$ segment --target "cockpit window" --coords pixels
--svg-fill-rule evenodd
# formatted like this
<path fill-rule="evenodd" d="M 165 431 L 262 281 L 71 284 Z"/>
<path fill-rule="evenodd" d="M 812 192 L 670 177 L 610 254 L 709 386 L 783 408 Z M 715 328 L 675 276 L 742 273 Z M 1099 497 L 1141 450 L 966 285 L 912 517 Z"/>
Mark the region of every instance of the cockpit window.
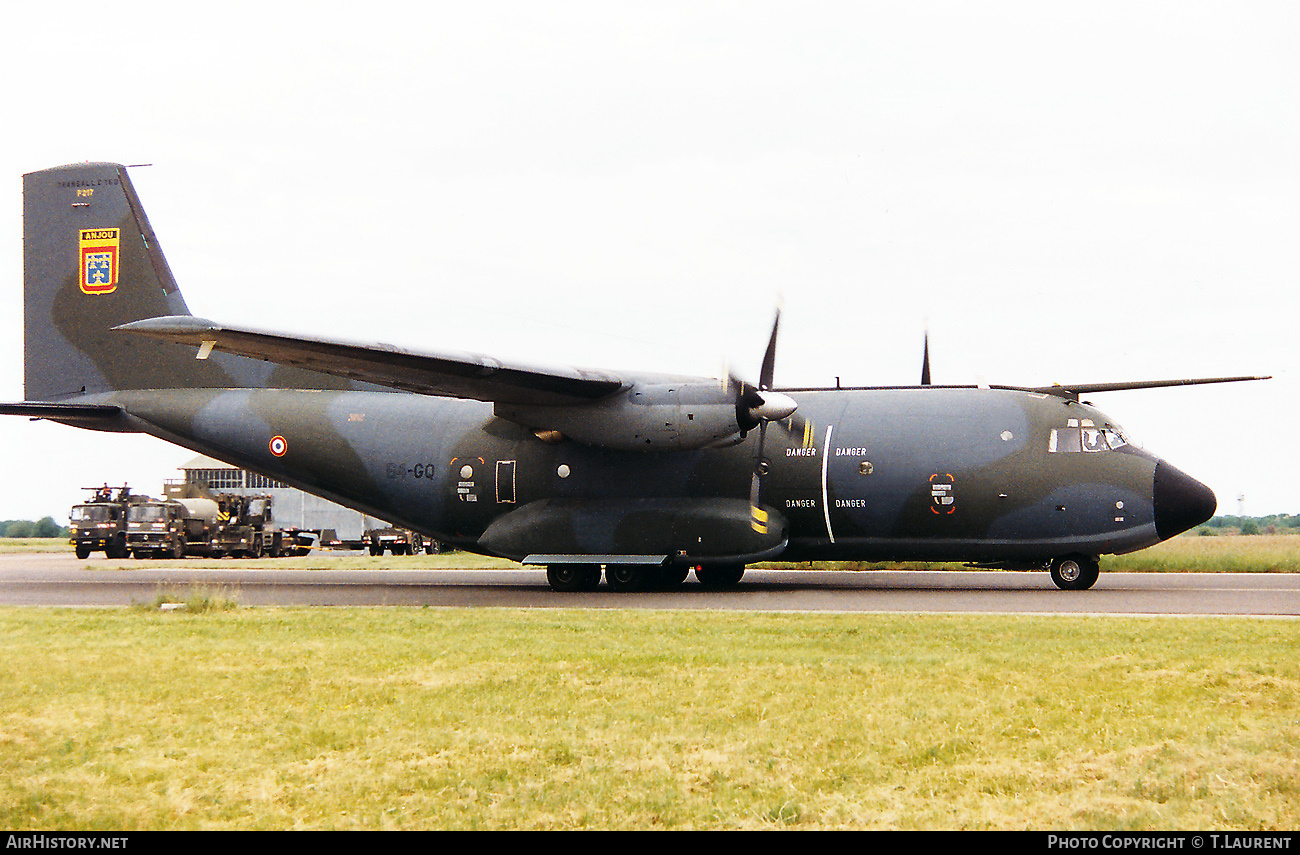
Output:
<path fill-rule="evenodd" d="M 1128 439 L 1120 429 L 1115 427 L 1103 428 L 1102 434 L 1104 439 L 1111 450 L 1117 450 L 1122 447 L 1129 444 Z"/>
<path fill-rule="evenodd" d="M 1129 443 L 1121 428 L 1109 425 L 1097 427 L 1092 419 L 1069 419 L 1066 427 L 1052 429 L 1049 436 L 1048 451 L 1052 453 L 1076 453 L 1081 452 L 1092 453 L 1117 450 Z"/>

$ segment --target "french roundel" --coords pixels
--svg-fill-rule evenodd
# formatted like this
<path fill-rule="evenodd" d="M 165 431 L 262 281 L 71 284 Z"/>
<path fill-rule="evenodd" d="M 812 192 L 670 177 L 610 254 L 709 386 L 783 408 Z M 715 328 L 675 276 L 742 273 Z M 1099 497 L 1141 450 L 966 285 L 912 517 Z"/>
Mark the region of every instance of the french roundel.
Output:
<path fill-rule="evenodd" d="M 288 444 L 284 437 L 277 435 L 272 438 L 269 442 L 269 449 L 272 454 L 277 457 L 281 457 L 285 455 L 288 449 Z"/>

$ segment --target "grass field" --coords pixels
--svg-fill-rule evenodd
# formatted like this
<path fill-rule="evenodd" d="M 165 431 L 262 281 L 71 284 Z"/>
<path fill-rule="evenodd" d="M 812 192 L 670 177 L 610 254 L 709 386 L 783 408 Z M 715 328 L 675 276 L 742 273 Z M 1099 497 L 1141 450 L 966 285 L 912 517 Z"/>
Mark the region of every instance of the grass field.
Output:
<path fill-rule="evenodd" d="M 1126 555 L 1105 557 L 1103 567 L 1109 570 L 1128 572 L 1300 572 L 1300 536 L 1286 535 L 1232 536 L 1227 537 L 1186 535 L 1169 540 L 1149 549 Z"/>
<path fill-rule="evenodd" d="M 1300 825 L 1300 624 L 1292 620 L 771 614 L 591 610 L 213 608 L 206 611 L 0 609 L 0 822 L 12 828 L 111 829 L 232 828 L 779 828 L 1292 829 Z"/>

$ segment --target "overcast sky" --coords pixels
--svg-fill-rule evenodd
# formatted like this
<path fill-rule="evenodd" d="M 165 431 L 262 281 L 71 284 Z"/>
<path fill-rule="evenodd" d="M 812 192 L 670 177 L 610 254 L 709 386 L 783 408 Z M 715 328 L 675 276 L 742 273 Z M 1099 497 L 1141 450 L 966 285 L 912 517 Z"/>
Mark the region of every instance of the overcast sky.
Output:
<path fill-rule="evenodd" d="M 1273 373 L 1267 383 L 1099 394 L 1092 399 L 1146 446 L 1215 489 L 1221 512 L 1298 512 L 1297 475 L 1300 168 L 1300 8 L 1293 3 L 646 2 L 97 3 L 21 4 L 1 16 L 0 189 L 0 400 L 22 399 L 21 174 L 84 159 L 153 164 L 130 173 L 193 313 L 233 323 L 581 366 L 756 376 L 775 304 L 783 304 L 777 385 L 918 383 L 924 329 L 930 328 L 934 382 L 1030 385 Z M 84 485 L 107 482 L 154 494 L 193 454 L 158 440 L 0 418 L 0 518 L 65 517 Z"/>

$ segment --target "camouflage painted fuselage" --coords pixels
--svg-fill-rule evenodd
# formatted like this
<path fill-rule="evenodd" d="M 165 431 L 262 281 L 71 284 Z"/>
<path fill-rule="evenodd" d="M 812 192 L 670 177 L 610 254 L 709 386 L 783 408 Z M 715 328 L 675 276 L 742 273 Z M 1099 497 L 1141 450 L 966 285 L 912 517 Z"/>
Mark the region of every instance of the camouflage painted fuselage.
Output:
<path fill-rule="evenodd" d="M 666 554 L 693 562 L 736 558 L 733 545 L 708 543 L 709 532 L 647 532 L 627 519 L 682 500 L 727 501 L 746 506 L 758 432 L 730 447 L 661 453 L 611 451 L 574 442 L 545 443 L 520 426 L 493 416 L 491 404 L 397 393 L 253 389 L 136 390 L 95 397 L 93 402 L 119 404 L 126 413 L 117 429 L 139 430 L 262 473 L 461 547 L 522 559 L 533 553 Z M 826 559 L 886 560 L 1045 561 L 1055 555 L 1121 553 L 1161 541 L 1157 517 L 1157 469 L 1168 465 L 1130 444 L 1092 450 L 1051 448 L 1053 432 L 1077 436 L 1080 422 L 1111 430 L 1114 423 L 1090 406 L 1042 394 L 1009 391 L 936 388 L 795 393 L 802 419 L 798 431 L 777 423 L 767 433 L 762 500 L 774 517 L 788 522 L 785 560 Z M 570 530 L 510 549 L 479 541 L 499 519 L 538 505 L 560 506 L 571 520 Z"/>

